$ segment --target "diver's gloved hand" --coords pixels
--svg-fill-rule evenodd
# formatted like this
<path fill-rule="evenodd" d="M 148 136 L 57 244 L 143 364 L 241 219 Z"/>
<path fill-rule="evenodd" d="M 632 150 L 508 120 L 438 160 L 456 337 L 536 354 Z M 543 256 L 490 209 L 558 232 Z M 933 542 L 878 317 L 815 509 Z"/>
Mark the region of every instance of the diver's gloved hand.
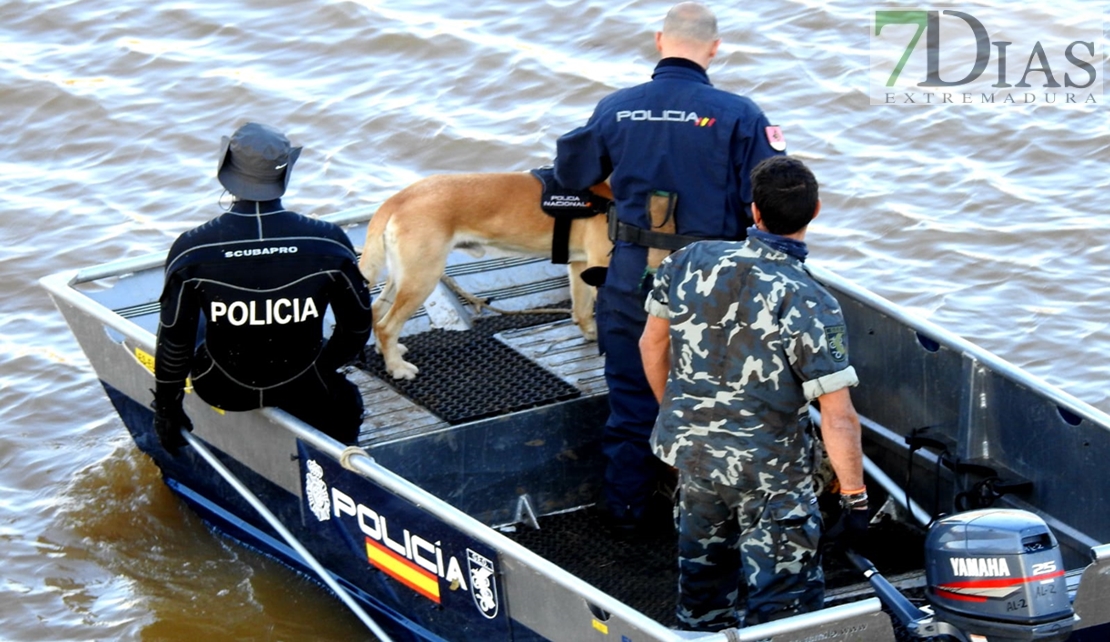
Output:
<path fill-rule="evenodd" d="M 154 420 L 154 430 L 163 448 L 172 455 L 176 455 L 181 448 L 188 444 L 181 431 L 185 430 L 190 432 L 194 429 L 191 421 L 182 408 L 183 390 L 178 389 L 168 393 L 163 391 L 154 391 L 154 401 L 152 405 L 155 413 Z"/>

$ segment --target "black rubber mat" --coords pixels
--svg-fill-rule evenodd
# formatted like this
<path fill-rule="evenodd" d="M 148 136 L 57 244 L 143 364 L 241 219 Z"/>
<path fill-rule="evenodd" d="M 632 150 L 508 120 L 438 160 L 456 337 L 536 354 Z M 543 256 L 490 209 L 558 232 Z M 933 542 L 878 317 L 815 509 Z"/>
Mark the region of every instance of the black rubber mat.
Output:
<path fill-rule="evenodd" d="M 639 529 L 634 535 L 615 533 L 604 526 L 598 514 L 591 509 L 539 518 L 540 530 L 518 525 L 518 532 L 506 535 L 565 569 L 570 573 L 665 625 L 673 626 L 677 591 L 677 540 L 673 527 L 662 521 L 655 527 Z"/>
<path fill-rule="evenodd" d="M 371 346 L 365 352 L 365 362 L 359 365 L 396 389 L 402 394 L 450 424 L 458 424 L 579 397 L 579 390 L 492 337 L 496 332 L 554 321 L 566 316 L 549 314 L 493 315 L 478 319 L 473 329 L 465 331 L 433 330 L 405 337 L 401 340 L 408 349 L 405 358 L 420 369 L 414 380 L 395 380 L 386 372 L 383 359 Z"/>
<path fill-rule="evenodd" d="M 538 518 L 539 531 L 522 526 L 507 536 L 565 569 L 574 575 L 666 626 L 676 627 L 675 610 L 677 595 L 677 537 L 669 521 L 659 520 L 654 527 L 640 529 L 632 536 L 608 530 L 593 509 Z M 872 560 L 880 572 L 891 576 L 923 568 L 924 533 L 919 529 L 896 523 L 883 523 L 872 526 L 865 544 L 860 551 Z M 823 563 L 827 590 L 860 584 L 866 581 L 858 571 L 851 567 L 842 555 L 828 554 Z"/>

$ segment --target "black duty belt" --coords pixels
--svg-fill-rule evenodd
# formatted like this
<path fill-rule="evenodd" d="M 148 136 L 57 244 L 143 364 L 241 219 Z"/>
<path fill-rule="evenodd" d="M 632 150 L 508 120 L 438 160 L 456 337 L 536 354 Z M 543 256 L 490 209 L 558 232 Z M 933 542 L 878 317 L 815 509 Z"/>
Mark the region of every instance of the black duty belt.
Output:
<path fill-rule="evenodd" d="M 703 237 L 655 232 L 617 221 L 613 240 L 625 241 L 644 247 L 664 249 L 673 251 L 681 249 L 693 242 L 701 240 L 714 240 L 707 237 Z M 609 215 L 615 216 L 615 212 Z"/>

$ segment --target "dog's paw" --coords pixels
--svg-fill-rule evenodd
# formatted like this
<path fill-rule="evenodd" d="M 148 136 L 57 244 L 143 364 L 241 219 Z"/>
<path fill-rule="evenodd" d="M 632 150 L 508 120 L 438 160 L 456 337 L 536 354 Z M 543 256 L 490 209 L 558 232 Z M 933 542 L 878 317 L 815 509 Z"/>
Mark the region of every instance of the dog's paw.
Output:
<path fill-rule="evenodd" d="M 414 365 L 404 360 L 400 360 L 396 365 L 387 365 L 387 369 L 394 379 L 398 379 L 413 380 L 420 370 Z"/>
<path fill-rule="evenodd" d="M 597 340 L 597 328 L 596 321 L 592 318 L 587 321 L 577 324 L 583 336 L 586 341 L 592 342 Z"/>
<path fill-rule="evenodd" d="M 396 346 L 397 353 L 402 356 L 408 353 L 408 349 L 404 344 L 397 343 Z"/>

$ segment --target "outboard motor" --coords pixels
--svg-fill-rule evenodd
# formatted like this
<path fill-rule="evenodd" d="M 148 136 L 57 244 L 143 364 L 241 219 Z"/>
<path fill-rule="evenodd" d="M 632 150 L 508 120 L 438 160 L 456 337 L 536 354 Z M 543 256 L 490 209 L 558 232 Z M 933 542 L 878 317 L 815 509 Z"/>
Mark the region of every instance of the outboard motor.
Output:
<path fill-rule="evenodd" d="M 946 621 L 967 633 L 985 636 L 987 640 L 1007 642 L 1065 640 L 1071 633 L 1074 615 L 1068 595 L 1062 558 L 1056 539 L 1043 520 L 1030 512 L 1008 509 L 981 509 L 941 518 L 929 529 L 925 545 L 927 590 L 926 597 L 938 619 Z"/>
<path fill-rule="evenodd" d="M 930 528 L 926 538 L 926 598 L 933 612 L 918 608 L 880 575 L 868 560 L 849 550 L 848 557 L 866 576 L 879 597 L 913 636 L 924 639 L 947 635 L 965 642 L 1042 642 L 1062 641 L 1070 637 L 1075 618 L 1068 594 L 1063 563 L 1056 539 L 1041 518 L 1026 511 L 1003 509 L 983 509 L 953 515 L 937 520 Z"/>

